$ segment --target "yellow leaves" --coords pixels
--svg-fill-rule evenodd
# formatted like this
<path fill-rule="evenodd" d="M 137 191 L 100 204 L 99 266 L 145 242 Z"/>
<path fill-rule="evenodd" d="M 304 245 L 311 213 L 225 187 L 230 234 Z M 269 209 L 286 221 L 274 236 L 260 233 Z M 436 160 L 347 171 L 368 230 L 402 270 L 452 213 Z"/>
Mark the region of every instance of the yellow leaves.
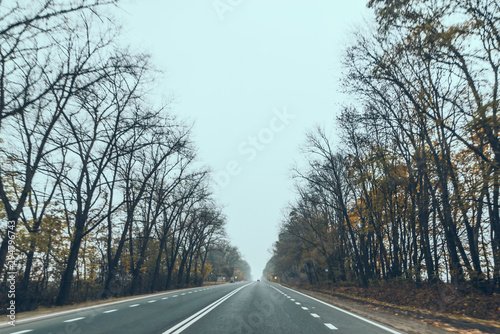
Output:
<path fill-rule="evenodd" d="M 203 270 L 202 276 L 204 280 L 205 280 L 212 271 L 213 269 L 213 265 L 209 263 L 205 263 L 204 272 Z"/>

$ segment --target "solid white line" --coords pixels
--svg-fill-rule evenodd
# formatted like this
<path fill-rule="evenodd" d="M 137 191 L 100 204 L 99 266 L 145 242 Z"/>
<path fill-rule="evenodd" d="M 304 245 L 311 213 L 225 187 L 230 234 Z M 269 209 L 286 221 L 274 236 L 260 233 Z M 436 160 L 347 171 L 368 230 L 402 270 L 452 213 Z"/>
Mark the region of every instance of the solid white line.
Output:
<path fill-rule="evenodd" d="M 31 332 L 34 330 L 23 330 L 21 331 L 20 331 L 12 333 L 13 334 L 19 334 Z"/>
<path fill-rule="evenodd" d="M 107 314 L 108 313 L 112 313 L 118 311 L 118 309 L 114 309 L 112 310 L 111 310 L 106 311 L 102 312 Z"/>
<path fill-rule="evenodd" d="M 85 319 L 85 317 L 77 317 L 79 318 L 75 318 L 64 321 L 62 322 L 67 323 L 72 322 L 80 320 Z"/>
<path fill-rule="evenodd" d="M 311 313 L 311 317 L 312 316 L 315 318 L 319 318 L 320 316 L 314 313 Z"/>
<path fill-rule="evenodd" d="M 338 328 L 333 325 L 329 323 L 325 323 L 324 325 L 330 329 L 333 330 L 338 330 Z"/>
<path fill-rule="evenodd" d="M 332 305 L 320 300 L 300 292 L 292 289 L 285 286 L 280 286 L 282 287 L 289 290 L 293 291 L 303 296 L 307 297 L 327 306 L 334 309 L 344 313 L 375 326 L 380 328 L 390 333 L 397 334 L 401 334 L 401 333 L 385 326 L 377 323 L 373 321 L 367 319 L 353 313 Z"/>
<path fill-rule="evenodd" d="M 233 295 L 240 291 L 242 289 L 252 284 L 254 283 L 252 282 L 236 289 L 227 294 L 198 312 L 192 315 L 171 328 L 161 334 L 176 334 L 180 333 L 190 326 L 203 317 L 215 308 Z"/>
<path fill-rule="evenodd" d="M 135 304 L 128 306 L 130 307 L 133 308 L 131 307 L 136 307 L 140 305 L 141 304 Z"/>

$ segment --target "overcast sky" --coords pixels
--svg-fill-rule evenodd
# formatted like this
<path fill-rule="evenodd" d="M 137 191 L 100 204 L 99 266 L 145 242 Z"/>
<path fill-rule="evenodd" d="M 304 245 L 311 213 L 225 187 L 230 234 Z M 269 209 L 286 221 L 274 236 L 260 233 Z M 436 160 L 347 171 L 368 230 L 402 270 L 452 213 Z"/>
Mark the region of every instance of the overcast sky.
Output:
<path fill-rule="evenodd" d="M 343 98 L 338 92 L 341 73 L 342 52 L 349 41 L 349 32 L 371 19 L 370 11 L 366 7 L 367 0 L 220 0 L 124 0 L 121 13 L 127 43 L 138 50 L 143 50 L 152 54 L 154 64 L 166 73 L 160 82 L 165 96 L 173 95 L 172 112 L 184 121 L 194 122 L 193 137 L 199 150 L 199 160 L 214 170 L 216 200 L 223 206 L 227 219 L 227 231 L 232 243 L 237 246 L 251 267 L 254 278 L 259 278 L 270 255 L 269 251 L 276 240 L 283 207 L 294 198 L 290 169 L 292 164 L 301 159 L 299 147 L 304 141 L 304 134 L 316 124 L 326 125 L 334 130 L 333 122 Z"/>

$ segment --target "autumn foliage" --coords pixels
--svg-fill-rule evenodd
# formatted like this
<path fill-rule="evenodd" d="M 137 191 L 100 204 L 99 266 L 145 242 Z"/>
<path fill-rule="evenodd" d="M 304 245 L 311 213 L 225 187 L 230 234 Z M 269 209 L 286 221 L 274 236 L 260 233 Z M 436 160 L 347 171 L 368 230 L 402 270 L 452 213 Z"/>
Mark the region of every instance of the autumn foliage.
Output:
<path fill-rule="evenodd" d="M 380 282 L 397 280 L 414 284 L 446 284 L 451 290 L 464 291 L 471 287 L 477 293 L 491 294 L 500 290 L 500 121 L 498 96 L 500 60 L 500 9 L 498 1 L 487 0 L 393 1 L 374 0 L 369 3 L 376 13 L 377 25 L 354 33 L 354 42 L 345 52 L 343 87 L 349 98 L 336 122 L 339 141 L 335 142 L 324 128 L 319 127 L 308 134 L 303 150 L 308 165 L 294 168 L 293 175 L 296 181 L 297 197 L 287 208 L 266 274 L 276 276 L 282 281 L 341 286 L 352 284 L 367 288 Z"/>

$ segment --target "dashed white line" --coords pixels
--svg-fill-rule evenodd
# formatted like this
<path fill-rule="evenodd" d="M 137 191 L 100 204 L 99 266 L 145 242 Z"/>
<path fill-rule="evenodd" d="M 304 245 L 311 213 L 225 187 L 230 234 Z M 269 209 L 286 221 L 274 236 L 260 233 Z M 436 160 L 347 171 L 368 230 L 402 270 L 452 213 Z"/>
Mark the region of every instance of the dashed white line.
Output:
<path fill-rule="evenodd" d="M 163 297 L 162 300 L 164 300 L 168 299 L 168 297 Z"/>
<path fill-rule="evenodd" d="M 148 303 L 153 303 L 157 301 L 155 300 L 152 300 L 148 301 Z"/>
<path fill-rule="evenodd" d="M 34 330 L 22 330 L 24 331 L 20 331 L 12 333 L 13 334 L 19 334 L 31 332 Z"/>
<path fill-rule="evenodd" d="M 288 296 L 286 297 L 289 299 L 292 297 Z"/>
<path fill-rule="evenodd" d="M 306 307 L 302 307 L 303 310 L 308 310 L 308 308 Z"/>
<path fill-rule="evenodd" d="M 319 318 L 320 316 L 314 313 L 311 313 L 311 317 L 312 316 L 315 318 Z"/>
<path fill-rule="evenodd" d="M 136 307 L 140 305 L 141 304 L 135 304 L 128 306 L 130 307 L 133 308 L 131 307 Z"/>
<path fill-rule="evenodd" d="M 301 305 L 301 303 L 299 302 L 295 302 L 296 305 Z"/>
<path fill-rule="evenodd" d="M 180 295 L 185 295 L 187 293 L 183 293 Z"/>
<path fill-rule="evenodd" d="M 178 295 L 174 295 L 173 297 L 176 298 L 174 297 L 178 297 Z"/>
<path fill-rule="evenodd" d="M 73 322 L 76 321 L 81 320 L 86 318 L 84 317 L 77 317 L 79 318 L 75 318 L 63 321 L 65 323 Z"/>
<path fill-rule="evenodd" d="M 325 323 L 324 325 L 328 328 L 332 330 L 338 330 L 338 328 L 333 325 L 329 323 Z"/>
<path fill-rule="evenodd" d="M 102 312 L 105 313 L 112 313 L 118 311 L 118 309 L 111 309 L 113 310 L 109 310 Z"/>
<path fill-rule="evenodd" d="M 295 301 L 295 299 L 291 299 L 291 301 Z"/>
<path fill-rule="evenodd" d="M 401 333 L 397 331 L 383 325 L 377 323 L 373 321 L 369 320 L 351 312 L 347 311 L 343 309 L 332 305 L 308 295 L 284 286 L 282 286 L 282 288 L 293 291 L 305 297 L 306 297 L 331 308 L 339 311 L 365 322 L 382 329 L 390 333 L 396 334 L 400 334 Z"/>
<path fill-rule="evenodd" d="M 191 292 L 187 293 L 189 294 L 193 293 Z"/>

